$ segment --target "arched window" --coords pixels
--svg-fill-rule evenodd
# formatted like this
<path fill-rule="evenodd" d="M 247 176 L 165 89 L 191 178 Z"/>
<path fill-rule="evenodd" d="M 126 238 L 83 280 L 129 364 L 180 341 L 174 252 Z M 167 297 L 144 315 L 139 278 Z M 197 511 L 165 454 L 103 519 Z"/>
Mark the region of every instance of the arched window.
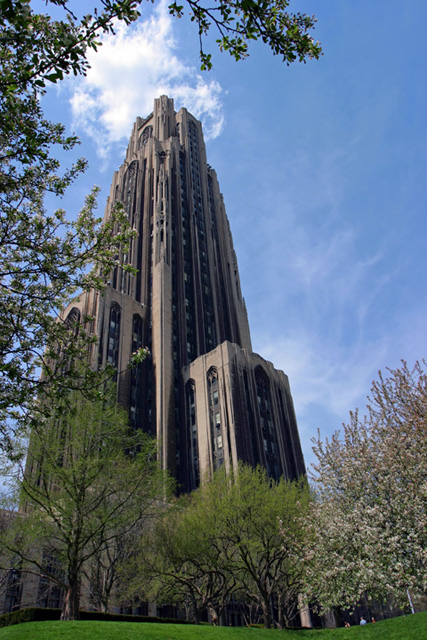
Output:
<path fill-rule="evenodd" d="M 295 455 L 294 444 L 290 425 L 289 416 L 286 400 L 286 394 L 283 398 L 282 390 L 277 387 L 277 392 L 278 404 L 280 411 L 282 423 L 282 430 L 284 433 L 286 445 L 285 448 L 285 462 L 287 475 L 287 479 L 294 480 L 298 478 L 298 469 Z"/>
<path fill-rule="evenodd" d="M 130 380 L 130 387 L 129 410 L 130 420 L 133 427 L 137 428 L 141 427 L 142 393 L 142 363 L 141 363 L 131 369 Z M 132 337 L 131 352 L 133 353 L 143 346 L 143 322 L 141 316 L 138 314 L 134 314 L 132 324 Z"/>
<path fill-rule="evenodd" d="M 195 385 L 194 380 L 189 380 L 186 386 L 186 415 L 187 431 L 188 453 L 190 485 L 189 488 L 191 492 L 199 486 L 200 482 L 199 456 L 196 411 L 196 402 Z"/>
<path fill-rule="evenodd" d="M 107 352 L 107 362 L 111 363 L 117 370 L 119 362 L 120 333 L 121 313 L 120 306 L 116 303 L 113 303 L 110 309 Z"/>
<path fill-rule="evenodd" d="M 208 373 L 207 377 L 208 387 L 208 399 L 210 426 L 211 446 L 213 458 L 213 468 L 216 469 L 222 466 L 224 460 L 223 439 L 223 435 L 221 427 L 221 420 L 218 383 L 218 374 L 216 368 L 211 368 Z"/>
<path fill-rule="evenodd" d="M 132 216 L 134 207 L 135 195 L 135 188 L 136 180 L 138 169 L 138 161 L 133 160 L 127 169 L 124 178 L 123 200 L 126 212 L 130 221 L 132 222 Z"/>
<path fill-rule="evenodd" d="M 139 148 L 144 147 L 150 137 L 151 139 L 153 132 L 153 128 L 150 124 L 149 126 L 145 127 L 139 139 L 138 149 Z"/>
<path fill-rule="evenodd" d="M 81 316 L 80 310 L 74 306 L 68 314 L 65 322 L 68 329 L 76 335 L 78 334 Z"/>
<path fill-rule="evenodd" d="M 15 556 L 8 561 L 12 561 L 14 568 L 5 573 L 3 579 L 3 583 L 5 583 L 5 588 L 4 611 L 11 612 L 20 609 L 21 600 L 23 585 L 20 561 Z M 5 581 L 5 576 L 7 577 Z"/>
<path fill-rule="evenodd" d="M 263 441 L 265 458 L 267 471 L 270 477 L 278 480 L 283 473 L 281 464 L 276 432 L 276 428 L 273 422 L 272 406 L 269 380 L 262 367 L 255 368 L 255 374 L 257 397 L 259 415 Z"/>

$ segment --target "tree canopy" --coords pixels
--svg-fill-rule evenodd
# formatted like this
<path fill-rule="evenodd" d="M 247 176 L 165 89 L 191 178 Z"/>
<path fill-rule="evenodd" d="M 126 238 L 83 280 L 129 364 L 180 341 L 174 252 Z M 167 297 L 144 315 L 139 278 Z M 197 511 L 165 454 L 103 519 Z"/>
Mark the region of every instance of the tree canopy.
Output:
<path fill-rule="evenodd" d="M 215 0 L 207 6 L 197 0 L 187 0 L 185 5 L 175 1 L 169 5 L 170 14 L 181 18 L 187 8 L 191 21 L 197 24 L 200 46 L 200 57 L 203 69 L 210 69 L 212 65 L 212 54 L 204 52 L 203 37 L 207 35 L 212 26 L 216 29 L 219 35 L 216 41 L 221 51 L 228 51 L 237 61 L 248 55 L 250 42 L 260 39 L 269 46 L 273 54 L 281 56 L 284 62 L 289 64 L 297 60 L 304 61 L 308 58 L 319 58 L 321 51 L 320 43 L 314 41 L 310 33 L 316 22 L 315 18 L 306 14 L 287 12 L 291 0 Z"/>
<path fill-rule="evenodd" d="M 64 12 L 64 19 L 58 20 L 51 18 L 47 13 L 33 12 L 29 0 L 2 0 L 0 7 L 0 27 L 3 33 L 3 42 L 10 54 L 2 59 L 3 72 L 0 87 L 3 91 L 19 91 L 30 86 L 44 88 L 46 81 L 56 82 L 69 73 L 78 75 L 86 72 L 88 65 L 86 54 L 88 48 L 96 50 L 100 43 L 99 36 L 103 33 L 114 33 L 114 20 L 122 20 L 127 24 L 136 21 L 141 14 L 142 0 L 93 0 L 85 10 L 85 14 L 79 17 L 75 15 L 73 3 L 68 0 L 46 0 L 46 6 L 60 7 Z M 206 4 L 196 0 L 186 0 L 183 4 L 171 2 L 168 7 L 171 15 L 181 18 L 188 13 L 191 21 L 195 23 L 199 37 L 201 68 L 212 68 L 212 55 L 204 51 L 203 40 L 212 27 L 218 34 L 216 42 L 221 50 L 228 51 L 237 61 L 247 56 L 251 41 L 261 40 L 288 64 L 296 60 L 303 61 L 307 58 L 319 58 L 321 51 L 320 43 L 314 41 L 310 33 L 316 22 L 315 17 L 299 12 L 295 13 L 288 11 L 292 0 L 215 0 Z"/>
<path fill-rule="evenodd" d="M 115 403 L 114 392 L 107 399 L 90 402 L 83 399 L 80 393 L 73 392 L 65 396 L 49 419 L 32 431 L 26 466 L 16 470 L 15 489 L 4 506 L 15 505 L 18 499 L 22 508 L 2 537 L 3 548 L 7 549 L 12 559 L 20 558 L 20 571 L 37 575 L 46 582 L 56 584 L 64 593 L 62 620 L 79 618 L 80 583 L 84 572 L 90 575 L 91 562 L 103 558 L 104 564 L 128 537 L 142 529 L 146 522 L 157 514 L 159 501 L 168 496 L 169 482 L 158 466 L 156 443 L 141 432 L 131 432 L 126 411 Z"/>
<path fill-rule="evenodd" d="M 305 559 L 308 571 L 307 585 L 310 596 L 316 598 L 323 610 L 334 607 L 353 607 L 363 598 L 381 601 L 388 598 L 402 606 L 407 599 L 407 592 L 426 593 L 427 582 L 427 375 L 425 362 L 417 362 L 411 370 L 405 362 L 400 369 L 388 371 L 387 377 L 379 373 L 379 379 L 373 383 L 367 416 L 361 419 L 357 412 L 351 414 L 349 424 L 343 426 L 342 435 L 338 432 L 329 440 L 323 441 L 318 436 L 314 449 L 318 459 L 315 469 L 314 481 L 318 496 L 309 518 L 311 536 Z"/>
<path fill-rule="evenodd" d="M 288 482 L 283 478 L 278 482 L 272 481 L 265 470 L 240 464 L 238 472 L 227 475 L 224 468 L 215 473 L 212 479 L 188 496 L 183 496 L 175 507 L 168 509 L 153 532 L 151 545 L 144 539 L 126 574 L 129 579 L 129 587 L 137 594 L 151 589 L 151 596 L 159 602 L 177 604 L 189 619 L 199 621 L 203 613 L 208 611 L 213 622 L 219 623 L 224 608 L 231 599 L 241 603 L 241 610 L 248 623 L 262 619 L 267 628 L 275 623 L 283 627 L 289 623 L 296 610 L 297 596 L 301 587 L 302 567 L 294 547 L 302 545 L 304 534 L 304 518 L 310 498 L 306 481 Z"/>
<path fill-rule="evenodd" d="M 2 0 L 0 8 L 0 244 L 2 248 L 0 262 L 0 377 L 2 388 L 0 407 L 1 448 L 12 457 L 16 454 L 13 437 L 18 428 L 29 425 L 30 409 L 36 395 L 48 394 L 51 402 L 65 390 L 78 388 L 87 393 L 96 392 L 112 371 L 97 372 L 87 365 L 87 354 L 95 338 L 85 329 L 91 318 L 81 318 L 81 327 L 73 327 L 59 316 L 60 309 L 77 293 L 94 288 L 102 288 L 112 267 L 132 236 L 123 207 L 118 204 L 105 224 L 95 215 L 97 188 L 89 195 L 80 213 L 71 220 L 61 208 L 49 214 L 45 206 L 46 194 L 62 196 L 67 188 L 87 166 L 83 159 L 61 174 L 59 163 L 54 157 L 55 148 L 70 149 L 78 143 L 76 136 L 67 136 L 62 125 L 47 121 L 44 117 L 39 98 L 46 82 L 60 79 L 66 72 L 85 73 L 87 46 L 95 46 L 95 36 L 98 31 L 111 29 L 113 20 L 120 16 L 119 3 L 106 3 L 106 13 L 77 27 L 73 20 L 53 21 L 47 16 L 33 13 L 29 2 L 22 0 Z M 129 20 L 134 17 L 126 1 L 123 19 Z M 66 2 L 52 2 L 65 8 Z"/>

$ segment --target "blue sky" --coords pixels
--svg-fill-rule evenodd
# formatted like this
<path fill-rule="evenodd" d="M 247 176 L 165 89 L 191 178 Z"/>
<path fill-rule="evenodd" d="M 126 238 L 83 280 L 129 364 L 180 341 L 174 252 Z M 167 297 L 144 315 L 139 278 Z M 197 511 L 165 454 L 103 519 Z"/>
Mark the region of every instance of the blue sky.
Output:
<path fill-rule="evenodd" d="M 425 0 L 298 1 L 290 7 L 318 16 L 314 38 L 321 41 L 324 51 L 321 60 L 287 67 L 263 45 L 255 42 L 248 60 L 238 63 L 216 50 L 213 36 L 207 46 L 213 54 L 214 70 L 199 72 L 197 33 L 187 20 L 171 19 L 162 3 L 142 5 L 143 18 L 129 30 L 119 27 L 115 40 L 107 39 L 94 58 L 87 78 L 70 79 L 50 90 L 44 101 L 47 116 L 65 123 L 82 138 L 79 154 L 89 158 L 90 168 L 67 195 L 63 206 L 73 216 L 93 183 L 103 187 L 98 206 L 103 211 L 113 171 L 121 165 L 134 118 L 150 114 L 154 98 L 165 92 L 175 99 L 175 109 L 185 106 L 203 122 L 209 163 L 216 169 L 232 230 L 255 350 L 289 375 L 306 463 L 312 463 L 311 440 L 318 430 L 327 437 L 347 419 L 349 410 L 365 407 L 370 386 L 378 371 L 398 366 L 402 358 L 410 363 L 427 356 L 427 233 L 427 101 L 425 29 L 427 9 Z"/>

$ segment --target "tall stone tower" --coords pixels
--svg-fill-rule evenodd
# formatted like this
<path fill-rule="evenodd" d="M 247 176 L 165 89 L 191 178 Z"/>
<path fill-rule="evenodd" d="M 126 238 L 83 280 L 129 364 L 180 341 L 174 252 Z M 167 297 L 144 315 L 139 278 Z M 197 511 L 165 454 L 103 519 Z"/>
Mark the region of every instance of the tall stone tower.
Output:
<path fill-rule="evenodd" d="M 118 401 L 128 408 L 132 425 L 158 438 L 162 465 L 176 477 L 182 491 L 192 491 L 218 467 L 235 468 L 239 460 L 266 467 L 271 477 L 297 478 L 305 470 L 287 376 L 252 351 L 247 314 L 240 287 L 238 268 L 229 225 L 215 172 L 207 163 L 201 124 L 184 108 L 175 114 L 173 100 L 162 96 L 155 100 L 153 114 L 135 121 L 124 163 L 114 175 L 105 214 L 107 218 L 115 201 L 123 201 L 132 227 L 138 231 L 127 255 L 121 255 L 104 294 L 93 293 L 73 302 L 63 313 L 95 316 L 94 329 L 99 337 L 97 359 L 100 364 L 110 362 L 123 372 L 118 377 Z M 130 372 L 127 367 L 131 354 L 142 345 L 150 349 L 150 358 Z M 122 267 L 130 263 L 137 271 L 136 275 L 128 274 Z"/>

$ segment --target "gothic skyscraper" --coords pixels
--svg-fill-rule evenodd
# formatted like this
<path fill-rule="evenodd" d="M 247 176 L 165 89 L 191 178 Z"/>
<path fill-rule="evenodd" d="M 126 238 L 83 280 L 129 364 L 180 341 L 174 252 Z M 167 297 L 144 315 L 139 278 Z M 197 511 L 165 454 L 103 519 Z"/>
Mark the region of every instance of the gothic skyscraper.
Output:
<path fill-rule="evenodd" d="M 118 401 L 128 408 L 132 425 L 158 438 L 162 465 L 176 477 L 182 490 L 192 490 L 222 464 L 234 469 L 239 460 L 266 467 L 270 476 L 296 478 L 305 471 L 287 376 L 252 351 L 247 314 L 240 287 L 238 268 L 229 225 L 215 172 L 207 163 L 201 123 L 184 109 L 175 114 L 173 100 L 162 96 L 154 102 L 154 113 L 135 122 L 124 162 L 114 175 L 105 214 L 107 218 L 115 201 L 123 202 L 132 227 L 137 231 L 127 255 L 119 256 L 120 265 L 131 264 L 136 270 L 135 276 L 116 266 L 104 294 L 93 293 L 73 302 L 64 312 L 95 317 L 93 327 L 98 336 L 97 357 L 99 363 L 111 362 L 122 373 L 118 377 Z M 131 354 L 142 345 L 150 349 L 150 358 L 133 370 L 126 369 Z"/>

